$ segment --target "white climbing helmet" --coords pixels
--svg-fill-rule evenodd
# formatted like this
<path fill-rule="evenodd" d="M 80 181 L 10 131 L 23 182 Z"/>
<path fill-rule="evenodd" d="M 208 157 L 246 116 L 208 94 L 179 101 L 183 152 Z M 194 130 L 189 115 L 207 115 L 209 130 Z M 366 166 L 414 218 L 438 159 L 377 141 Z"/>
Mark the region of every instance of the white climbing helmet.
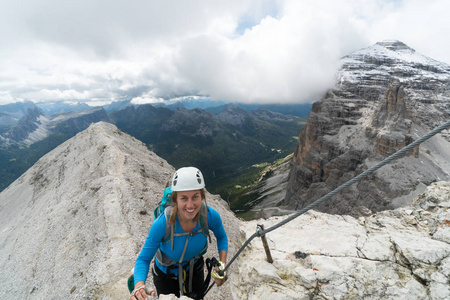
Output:
<path fill-rule="evenodd" d="M 201 189 L 205 187 L 204 179 L 202 174 L 200 170 L 194 167 L 184 167 L 177 170 L 174 175 L 172 181 L 172 191 L 182 191 L 197 190 Z"/>

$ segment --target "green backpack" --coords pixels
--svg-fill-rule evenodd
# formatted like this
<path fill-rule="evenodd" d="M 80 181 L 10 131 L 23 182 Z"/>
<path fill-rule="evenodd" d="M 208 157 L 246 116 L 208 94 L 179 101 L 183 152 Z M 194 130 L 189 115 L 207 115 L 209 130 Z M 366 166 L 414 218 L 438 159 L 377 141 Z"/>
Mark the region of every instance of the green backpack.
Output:
<path fill-rule="evenodd" d="M 164 193 L 162 198 L 158 204 L 158 205 L 154 210 L 154 217 L 155 219 L 164 211 L 166 207 L 171 205 L 172 201 L 171 198 L 172 190 L 170 186 L 164 189 Z"/>

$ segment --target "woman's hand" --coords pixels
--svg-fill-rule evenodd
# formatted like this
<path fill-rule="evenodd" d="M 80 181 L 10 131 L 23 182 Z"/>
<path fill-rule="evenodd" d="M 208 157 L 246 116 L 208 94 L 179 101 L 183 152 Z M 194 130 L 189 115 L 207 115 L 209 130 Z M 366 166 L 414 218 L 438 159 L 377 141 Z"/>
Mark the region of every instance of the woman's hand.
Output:
<path fill-rule="evenodd" d="M 141 282 L 136 283 L 135 288 L 131 294 L 130 296 L 130 300 L 148 300 L 148 296 L 146 292 L 145 285 L 143 281 L 139 281 Z M 155 297 L 156 295 L 156 294 L 155 290 L 152 290 L 149 294 L 150 296 Z"/>
<path fill-rule="evenodd" d="M 139 285 L 141 286 L 136 287 L 133 291 L 130 296 L 130 300 L 147 300 L 148 298 L 147 294 L 145 292 L 145 286 L 143 285 Z"/>
<path fill-rule="evenodd" d="M 226 277 L 223 279 L 214 278 L 215 283 L 218 287 L 222 285 L 226 281 L 227 277 Z"/>
<path fill-rule="evenodd" d="M 212 271 L 212 276 L 214 279 L 215 283 L 218 287 L 222 285 L 227 279 L 227 273 L 225 270 L 225 263 L 221 261 L 220 261 L 218 266 L 214 269 Z"/>

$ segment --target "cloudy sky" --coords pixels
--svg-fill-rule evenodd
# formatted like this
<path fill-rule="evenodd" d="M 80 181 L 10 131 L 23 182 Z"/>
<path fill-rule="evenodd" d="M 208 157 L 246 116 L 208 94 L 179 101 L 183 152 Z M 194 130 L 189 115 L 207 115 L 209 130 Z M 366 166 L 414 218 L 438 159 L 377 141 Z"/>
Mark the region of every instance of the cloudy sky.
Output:
<path fill-rule="evenodd" d="M 383 40 L 390 39 L 400 40 L 424 55 L 450 64 L 450 0 L 230 0 L 224 1 L 210 0 L 6 0 L 0 2 L 0 104 L 29 100 L 36 102 L 74 101 L 95 103 L 132 99 L 136 102 L 153 102 L 191 95 L 200 95 L 220 100 L 267 103 L 304 103 L 316 100 L 331 86 L 340 57 Z"/>

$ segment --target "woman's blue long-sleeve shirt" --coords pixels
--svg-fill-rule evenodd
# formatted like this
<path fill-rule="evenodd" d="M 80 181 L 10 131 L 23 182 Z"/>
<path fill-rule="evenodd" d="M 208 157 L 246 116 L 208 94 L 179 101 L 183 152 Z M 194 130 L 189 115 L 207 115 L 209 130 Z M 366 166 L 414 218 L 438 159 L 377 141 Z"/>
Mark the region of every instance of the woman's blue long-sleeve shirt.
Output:
<path fill-rule="evenodd" d="M 162 242 L 166 232 L 166 218 L 163 213 L 153 222 L 143 248 L 136 261 L 134 271 L 134 282 L 146 281 L 148 274 L 151 261 L 159 248 L 169 257 L 175 261 L 179 261 L 187 238 L 189 239 L 185 255 L 184 254 L 183 261 L 187 261 L 193 258 L 201 252 L 208 241 L 206 236 L 200 233 L 193 236 L 183 235 L 185 236 L 174 236 L 174 248 L 172 251 L 170 241 L 166 243 Z M 219 212 L 207 206 L 208 214 L 208 226 L 213 232 L 217 240 L 217 246 L 219 252 L 223 250 L 228 251 L 228 240 Z M 184 233 L 177 216 L 176 221 L 176 233 Z M 161 265 L 156 259 L 155 261 L 159 269 L 166 273 L 168 267 Z M 178 268 L 175 268 L 170 272 L 176 275 L 178 274 Z M 200 230 L 198 222 L 193 231 Z"/>

